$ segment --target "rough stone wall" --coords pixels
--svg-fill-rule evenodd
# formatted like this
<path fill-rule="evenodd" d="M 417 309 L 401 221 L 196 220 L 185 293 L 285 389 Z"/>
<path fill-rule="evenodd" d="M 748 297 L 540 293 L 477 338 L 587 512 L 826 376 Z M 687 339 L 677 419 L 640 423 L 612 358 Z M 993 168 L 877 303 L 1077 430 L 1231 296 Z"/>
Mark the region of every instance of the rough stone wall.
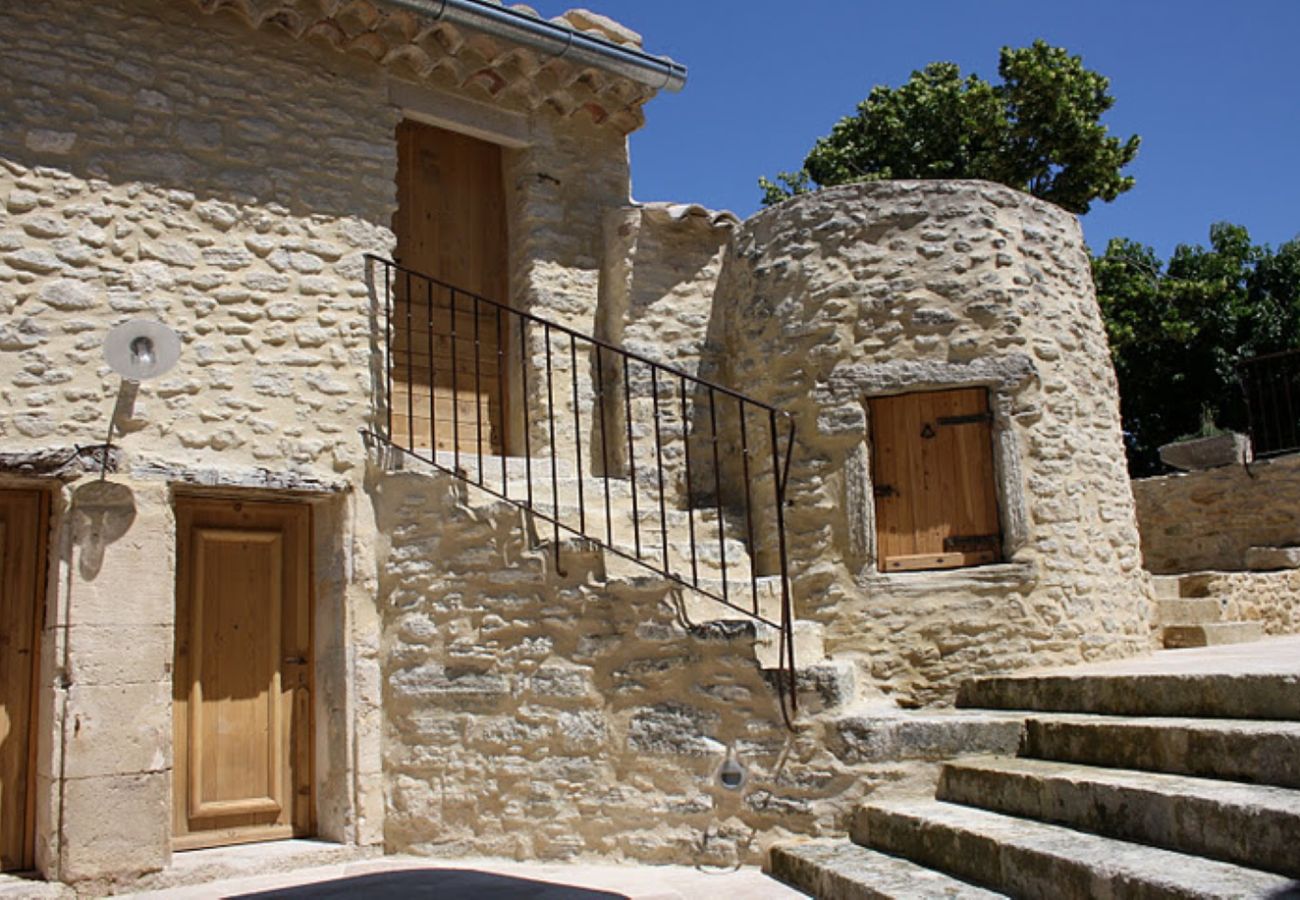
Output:
<path fill-rule="evenodd" d="M 1078 222 L 1060 210 L 1000 186 L 977 182 L 883 182 L 840 187 L 787 201 L 744 223 L 724 263 L 709 338 L 728 382 L 795 414 L 798 430 L 787 515 L 797 614 L 826 624 L 828 652 L 858 655 L 878 685 L 904 705 L 948 700 L 962 678 L 991 672 L 1139 652 L 1149 647 L 1149 588 L 1142 571 L 1119 425 L 1117 393 Z M 941 572 L 883 575 L 876 571 L 866 396 L 978 384 L 990 388 L 1006 565 Z"/>
<path fill-rule="evenodd" d="M 390 102 L 390 77 L 375 63 L 181 4 L 132 0 L 92 4 L 58 1 L 6 10 L 0 18 L 0 435 L 5 465 L 80 458 L 76 447 L 102 443 L 115 402 L 130 399 L 101 358 L 102 338 L 113 325 L 133 317 L 158 318 L 179 331 L 184 349 L 177 367 L 122 405 L 110 477 L 133 497 L 135 517 L 93 578 L 76 575 L 81 558 L 70 513 L 55 520 L 45 637 L 38 795 L 38 865 L 47 875 L 105 888 L 168 863 L 174 551 L 173 488 L 219 488 L 260 497 L 293 497 L 315 505 L 318 821 L 323 838 L 361 843 L 382 841 L 384 809 L 376 523 L 362 492 L 364 449 L 356 431 L 370 422 L 374 323 L 361 254 L 389 251 L 395 194 L 395 127 L 404 112 Z M 603 212 L 627 202 L 626 141 L 621 129 L 582 117 L 549 120 L 545 111 L 524 122 L 531 145 L 507 153 L 513 300 L 591 330 Z M 66 513 L 77 484 L 92 475 L 59 466 L 72 488 L 45 481 Z M 123 662 L 122 645 L 141 651 Z"/>
<path fill-rule="evenodd" d="M 5 372 L 0 437 L 10 447 L 100 441 L 119 380 L 103 363 L 100 350 L 107 327 L 133 317 L 159 318 L 182 333 L 181 363 L 161 380 L 143 385 L 124 445 L 143 456 L 179 467 L 234 466 L 348 471 L 362 455 L 355 431 L 369 414 L 370 306 L 362 276 L 361 252 L 387 250 L 393 194 L 395 111 L 386 108 L 378 80 L 341 56 L 322 63 L 320 53 L 165 4 L 127 2 L 120 4 L 49 4 L 7 12 L 0 25 L 6 50 L 0 100 L 8 124 L 0 138 L 0 195 L 0 274 Z"/>
<path fill-rule="evenodd" d="M 656 203 L 612 211 L 606 217 L 604 239 L 605 251 L 596 321 L 596 336 L 659 363 L 699 376 L 709 318 L 723 256 L 737 222 L 734 216 L 692 205 Z M 618 359 L 602 357 L 607 447 L 602 457 L 599 421 L 593 422 L 590 432 L 593 460 L 620 474 L 627 474 L 630 454 L 639 473 L 654 475 L 656 461 L 654 391 L 659 390 L 660 446 L 670 495 L 675 503 L 685 503 L 684 424 L 691 419 L 698 392 L 692 382 L 682 402 L 680 379 L 664 371 L 652 378 L 648 367 L 635 362 L 627 371 L 632 403 L 625 403 L 625 372 Z M 624 439 L 630 415 L 633 437 L 631 452 Z"/>
<path fill-rule="evenodd" d="M 1265 634 L 1274 636 L 1300 633 L 1300 570 L 1259 572 L 1213 572 L 1204 580 L 1206 595 L 1220 599 L 1224 621 L 1259 622 Z"/>
<path fill-rule="evenodd" d="M 1246 549 L 1253 546 L 1283 546 L 1300 544 L 1300 456 L 1292 455 L 1251 464 L 1249 471 L 1241 466 L 1228 466 L 1200 471 L 1135 480 L 1133 485 L 1145 567 L 1157 575 L 1213 569 L 1230 571 L 1244 569 Z"/>
<path fill-rule="evenodd" d="M 590 855 L 658 862 L 723 864 L 758 861 L 763 845 L 786 834 L 842 832 L 854 802 L 871 788 L 903 776 L 908 767 L 874 758 L 851 741 L 835 744 L 814 714 L 797 735 L 784 730 L 773 687 L 754 661 L 754 629 L 740 622 L 687 625 L 667 583 L 644 574 L 623 578 L 606 571 L 602 556 L 577 542 L 566 545 L 560 574 L 548 546 L 534 546 L 522 513 L 444 476 L 376 471 L 369 485 L 381 531 L 389 536 L 379 575 L 383 627 L 385 760 L 390 785 L 384 842 L 389 850 L 451 856 L 481 854 L 553 859 Z M 719 789 L 714 775 L 730 743 L 751 772 L 743 792 Z M 805 696 L 804 708 L 816 713 L 817 701 Z"/>

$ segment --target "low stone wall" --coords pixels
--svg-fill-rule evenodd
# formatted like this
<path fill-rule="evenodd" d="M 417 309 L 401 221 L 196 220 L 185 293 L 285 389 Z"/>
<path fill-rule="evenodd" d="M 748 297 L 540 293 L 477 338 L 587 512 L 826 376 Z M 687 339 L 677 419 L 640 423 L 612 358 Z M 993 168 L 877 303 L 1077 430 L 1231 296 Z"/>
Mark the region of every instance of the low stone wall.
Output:
<path fill-rule="evenodd" d="M 1300 544 L 1300 454 L 1253 463 L 1248 469 L 1238 465 L 1136 480 L 1133 485 L 1145 567 L 1156 575 L 1205 570 L 1244 570 L 1246 549 L 1253 546 L 1282 546 Z"/>
<path fill-rule="evenodd" d="M 1206 595 L 1220 599 L 1224 620 L 1259 622 L 1266 634 L 1274 636 L 1300 633 L 1300 569 L 1268 572 L 1215 572 L 1206 580 Z"/>

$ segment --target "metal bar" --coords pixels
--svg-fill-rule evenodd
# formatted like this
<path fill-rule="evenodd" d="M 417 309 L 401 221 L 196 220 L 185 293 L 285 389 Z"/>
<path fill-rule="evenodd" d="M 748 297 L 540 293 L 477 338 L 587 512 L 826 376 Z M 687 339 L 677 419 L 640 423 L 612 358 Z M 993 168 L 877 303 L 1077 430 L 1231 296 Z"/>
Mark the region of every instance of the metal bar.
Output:
<path fill-rule="evenodd" d="M 570 352 L 573 410 L 574 414 L 575 456 L 577 480 L 577 492 L 579 515 L 579 528 L 585 535 L 585 508 L 583 478 L 581 428 L 577 366 L 576 338 L 570 334 Z"/>
<path fill-rule="evenodd" d="M 738 407 L 741 443 L 742 473 L 744 485 L 745 513 L 747 538 L 750 555 L 750 568 L 752 600 L 755 613 L 758 613 L 757 566 L 757 548 L 755 544 L 753 522 L 749 454 L 745 405 L 743 401 L 738 401 Z"/>
<path fill-rule="evenodd" d="M 427 329 L 427 346 L 429 357 L 429 402 L 430 424 L 430 455 L 436 455 L 437 448 L 436 429 L 436 408 L 435 404 L 436 384 L 436 368 L 434 360 L 434 316 L 433 285 L 426 281 L 426 303 L 428 316 Z"/>
<path fill-rule="evenodd" d="M 407 424 L 408 428 L 407 433 L 408 445 L 413 451 L 415 443 L 414 408 L 413 349 L 413 305 L 411 293 L 411 275 L 408 271 L 406 278 L 405 302 L 406 308 L 406 331 L 407 383 L 406 387 L 408 419 Z"/>
<path fill-rule="evenodd" d="M 387 426 L 387 440 L 391 443 L 393 439 L 393 391 L 392 324 L 393 308 L 391 282 L 391 269 L 385 264 L 384 271 L 385 344 L 385 367 L 386 389 L 385 402 Z"/>
<path fill-rule="evenodd" d="M 662 573 L 664 577 L 684 587 L 695 589 L 701 594 L 779 630 L 780 622 L 761 616 L 754 617 L 747 608 L 742 607 L 725 600 L 717 593 L 702 587 L 696 587 L 686 580 L 672 573 Z M 479 489 L 527 511 L 546 522 L 556 524 L 561 530 L 579 537 L 583 536 L 577 529 L 563 522 L 558 522 L 542 509 L 531 510 L 520 500 L 506 497 L 487 483 Z M 458 475 L 454 469 L 417 453 L 412 453 L 398 446 L 396 449 L 426 463 L 432 467 L 451 475 Z M 637 560 L 633 555 L 614 546 L 607 546 L 605 550 L 627 560 L 644 564 L 644 560 Z M 369 431 L 362 429 L 361 433 L 368 438 L 378 438 Z"/>
<path fill-rule="evenodd" d="M 528 387 L 527 380 L 528 362 L 526 344 L 526 330 L 527 320 L 520 316 L 520 346 L 521 404 L 523 423 L 524 453 L 525 469 L 525 481 L 527 497 L 527 508 L 531 510 L 534 506 L 531 459 L 531 439 L 530 432 Z"/>
<path fill-rule="evenodd" d="M 1291 390 L 1291 384 L 1294 371 L 1290 366 L 1283 364 L 1284 371 L 1281 378 L 1286 412 L 1286 419 L 1288 448 L 1297 446 L 1296 417 Z"/>
<path fill-rule="evenodd" d="M 475 392 L 476 443 L 477 457 L 477 481 L 480 487 L 483 483 L 484 456 L 483 451 L 483 422 L 482 417 L 483 395 L 481 384 L 481 363 L 479 308 L 479 300 L 474 298 L 472 311 L 473 317 L 473 330 L 475 374 L 474 378 Z"/>
<path fill-rule="evenodd" d="M 784 481 L 776 477 L 779 460 L 778 431 L 775 412 L 769 412 L 769 427 L 773 461 L 776 524 L 782 597 L 781 616 L 781 628 L 786 651 L 792 711 L 797 712 L 797 690 L 793 641 L 793 619 L 784 518 Z M 789 443 L 792 449 L 794 432 L 792 427 Z M 787 453 L 786 465 L 788 478 L 789 453 Z"/>
<path fill-rule="evenodd" d="M 662 363 L 604 340 L 582 333 L 523 310 L 519 310 L 494 300 L 456 287 L 440 280 L 372 254 L 364 254 L 365 258 L 374 260 L 392 268 L 396 271 L 409 271 L 429 279 L 435 284 L 454 290 L 463 295 L 477 297 L 480 302 L 501 308 L 508 313 L 526 321 L 549 325 L 555 332 L 574 336 L 587 343 L 600 346 L 621 356 L 643 364 L 656 366 L 662 371 L 676 375 L 724 395 L 744 400 L 754 407 L 775 413 L 786 418 L 791 418 L 789 413 L 720 384 L 708 381 L 674 366 Z"/>
<path fill-rule="evenodd" d="M 599 418 L 602 470 L 602 477 L 604 484 L 604 494 L 607 543 L 613 544 L 609 464 L 608 459 L 608 444 L 606 424 L 607 408 L 604 388 L 602 350 L 601 345 L 595 345 L 596 358 L 595 367 L 597 383 L 597 411 Z"/>
<path fill-rule="evenodd" d="M 651 379 L 655 444 L 659 498 L 660 526 L 664 565 L 664 572 L 668 571 L 670 567 L 664 477 L 657 372 L 656 368 L 651 367 Z"/>
<path fill-rule="evenodd" d="M 688 412 L 686 385 L 686 379 L 679 379 L 681 414 L 683 426 L 683 434 L 685 469 L 685 480 L 686 502 L 690 543 L 692 578 L 693 584 L 698 585 L 699 580 L 698 571 L 695 525 L 694 519 L 693 484 L 691 469 L 690 440 L 690 423 Z"/>
<path fill-rule="evenodd" d="M 500 456 L 502 489 L 505 496 L 509 497 L 508 478 L 507 451 L 505 444 L 506 403 L 505 398 L 506 369 L 505 348 L 508 332 L 503 332 L 502 324 L 501 307 L 495 307 L 495 333 L 496 337 L 498 402 L 497 411 L 497 450 Z"/>
<path fill-rule="evenodd" d="M 552 505 L 557 527 L 559 518 L 559 501 L 557 459 L 555 429 L 555 415 L 553 389 L 551 340 L 549 326 L 544 326 L 543 336 L 546 356 L 547 404 L 550 445 L 550 462 L 552 486 Z M 557 568 L 559 564 L 559 532 L 557 528 L 554 533 Z"/>
<path fill-rule="evenodd" d="M 712 452 L 713 461 L 715 502 L 718 515 L 718 523 L 719 543 L 722 577 L 722 590 L 725 599 L 728 594 L 728 583 L 727 576 L 725 522 L 720 474 L 719 441 L 716 411 L 716 397 L 711 387 L 708 394 L 710 411 Z"/>
<path fill-rule="evenodd" d="M 634 541 L 637 561 L 641 560 L 639 517 L 635 464 L 635 453 L 633 437 L 630 383 L 629 357 L 625 355 L 623 359 L 623 371 L 626 431 L 627 435 L 629 475 L 632 502 L 633 518 Z"/>
<path fill-rule="evenodd" d="M 457 332 L 456 318 L 457 310 L 456 300 L 457 290 L 450 287 L 449 292 L 450 316 L 450 329 L 452 389 L 451 407 L 452 411 L 453 439 L 453 456 L 455 469 L 460 470 L 460 460 L 458 403 L 459 397 L 458 381 Z"/>

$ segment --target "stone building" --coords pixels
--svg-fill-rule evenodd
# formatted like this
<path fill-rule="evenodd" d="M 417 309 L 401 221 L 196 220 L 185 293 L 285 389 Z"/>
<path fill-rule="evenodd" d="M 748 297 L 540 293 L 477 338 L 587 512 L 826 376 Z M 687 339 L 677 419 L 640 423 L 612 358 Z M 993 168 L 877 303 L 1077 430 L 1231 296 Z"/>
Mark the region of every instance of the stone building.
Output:
<path fill-rule="evenodd" d="M 632 203 L 626 140 L 655 91 L 681 87 L 686 70 L 642 51 L 639 36 L 600 16 L 575 10 L 552 22 L 481 0 L 192 0 L 49 1 L 0 13 L 0 384 L 0 501 L 5 643 L 0 770 L 0 861 L 91 892 L 196 879 L 188 849 L 311 835 L 347 851 L 727 862 L 754 859 L 773 837 L 835 831 L 863 792 L 907 773 L 892 734 L 902 708 L 949 705 L 962 677 L 1141 651 L 1152 641 L 1113 382 L 1077 221 L 1050 206 L 987 183 L 876 183 L 798 198 L 743 222 L 696 206 Z M 158 380 L 124 384 L 100 354 L 109 329 L 134 318 L 160 321 L 180 334 L 181 360 Z M 745 770 L 738 790 L 714 777 L 729 756 Z"/>

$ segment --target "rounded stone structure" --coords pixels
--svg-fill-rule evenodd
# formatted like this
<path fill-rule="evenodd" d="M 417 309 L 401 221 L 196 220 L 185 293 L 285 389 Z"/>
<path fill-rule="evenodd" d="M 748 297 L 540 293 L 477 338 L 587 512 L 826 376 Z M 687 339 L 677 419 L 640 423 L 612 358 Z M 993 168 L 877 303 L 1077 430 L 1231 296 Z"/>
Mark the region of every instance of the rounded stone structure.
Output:
<path fill-rule="evenodd" d="M 1000 185 L 974 181 L 858 183 L 793 198 L 744 222 L 723 265 L 710 327 L 714 372 L 726 382 L 793 413 L 799 430 L 789 482 L 787 526 L 797 616 L 824 623 L 828 653 L 856 657 L 872 684 L 904 706 L 950 701 L 960 680 L 976 675 L 1141 652 L 1151 647 L 1149 578 L 1142 571 L 1132 492 L 1125 465 L 1116 383 L 1078 221 L 1059 208 Z M 987 414 L 939 418 L 938 423 L 983 422 L 990 514 L 997 532 L 944 547 L 956 553 L 976 547 L 960 568 L 889 572 L 878 560 L 877 510 L 895 486 L 873 483 L 873 399 L 955 389 L 987 399 Z M 935 425 L 927 424 L 921 438 L 934 437 Z"/>

